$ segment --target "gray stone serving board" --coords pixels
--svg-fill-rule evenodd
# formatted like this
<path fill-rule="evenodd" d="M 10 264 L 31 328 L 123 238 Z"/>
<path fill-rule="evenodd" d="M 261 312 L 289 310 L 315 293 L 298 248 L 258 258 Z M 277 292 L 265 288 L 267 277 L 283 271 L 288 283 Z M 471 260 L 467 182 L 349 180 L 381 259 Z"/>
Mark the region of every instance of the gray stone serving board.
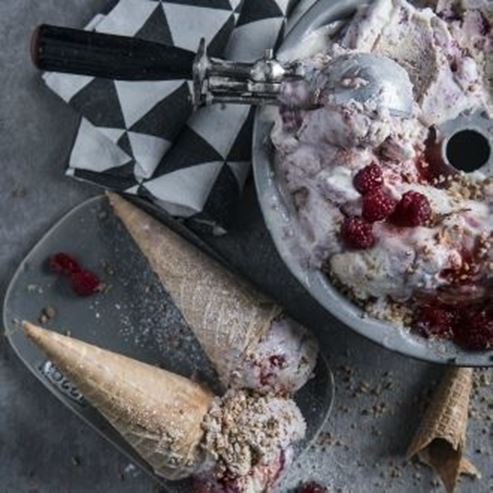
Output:
<path fill-rule="evenodd" d="M 92 426 L 145 471 L 153 474 L 150 469 L 95 409 L 82 397 L 78 391 L 26 338 L 19 325 L 20 320 L 28 320 L 36 323 L 45 308 L 53 307 L 57 315 L 43 324 L 48 328 L 62 332 L 69 331 L 73 337 L 195 379 L 204 383 L 218 394 L 223 393 L 218 380 L 205 355 L 176 308 L 126 230 L 113 214 L 106 197 L 101 196 L 88 200 L 74 209 L 52 227 L 21 263 L 7 291 L 3 310 L 6 334 L 16 353 L 41 382 L 74 412 Z M 296 456 L 300 455 L 318 435 L 328 417 L 333 399 L 334 388 L 332 375 L 324 359 L 320 358 L 314 377 L 294 397 L 307 420 L 307 438 L 296 447 Z M 78 297 L 71 291 L 65 278 L 56 276 L 48 268 L 47 261 L 50 255 L 60 251 L 72 254 L 85 266 L 98 274 L 107 287 L 104 292 L 85 298 Z M 190 482 L 184 481 L 171 483 L 156 477 L 170 491 L 185 492 L 190 490 Z"/>

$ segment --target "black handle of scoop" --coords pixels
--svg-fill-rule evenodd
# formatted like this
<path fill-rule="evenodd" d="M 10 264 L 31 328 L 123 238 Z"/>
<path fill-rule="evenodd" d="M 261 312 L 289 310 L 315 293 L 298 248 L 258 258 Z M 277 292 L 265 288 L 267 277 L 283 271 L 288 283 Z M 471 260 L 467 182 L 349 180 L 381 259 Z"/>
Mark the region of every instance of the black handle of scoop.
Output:
<path fill-rule="evenodd" d="M 193 52 L 179 48 L 129 37 L 105 34 L 48 25 L 40 25 L 33 34 L 31 49 L 32 59 L 35 66 L 42 70 L 84 75 L 123 80 L 137 80 L 192 79 L 195 56 Z"/>

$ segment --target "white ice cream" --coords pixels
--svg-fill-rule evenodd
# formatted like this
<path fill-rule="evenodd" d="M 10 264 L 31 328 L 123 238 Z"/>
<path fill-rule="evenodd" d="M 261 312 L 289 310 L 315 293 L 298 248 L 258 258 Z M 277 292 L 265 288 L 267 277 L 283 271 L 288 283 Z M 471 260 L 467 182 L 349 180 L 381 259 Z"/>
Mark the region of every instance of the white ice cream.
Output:
<path fill-rule="evenodd" d="M 274 321 L 264 338 L 248 351 L 239 362 L 237 369 L 232 374 L 230 384 L 233 388 L 248 388 L 264 393 L 271 392 L 277 394 L 292 394 L 301 388 L 311 377 L 316 364 L 318 352 L 318 344 L 315 338 L 308 330 L 292 319 L 283 316 Z"/>
<path fill-rule="evenodd" d="M 456 16 L 448 18 L 451 2 L 438 1 L 438 15 L 430 9 L 417 9 L 404 0 L 377 0 L 359 11 L 338 40 L 306 65 L 322 68 L 332 57 L 352 51 L 377 53 L 393 59 L 406 69 L 414 86 L 415 110 L 411 118 L 403 119 L 390 114 L 377 104 L 335 104 L 327 97 L 324 107 L 298 113 L 298 125 L 287 125 L 280 114 L 272 132 L 272 141 L 276 149 L 276 162 L 283 185 L 292 196 L 296 206 L 306 260 L 314 267 L 326 269 L 361 299 L 390 297 L 401 302 L 418 292 L 432 293 L 449 282 L 442 272 L 462 266 L 464 251 L 471 251 L 480 239 L 491 260 L 491 239 L 493 232 L 493 205 L 491 188 L 484 176 L 477 172 L 468 181 L 476 191 L 471 195 L 466 189 L 470 185 L 437 183 L 424 179 L 421 173 L 429 127 L 456 117 L 464 111 L 483 110 L 493 116 L 491 79 L 492 37 L 483 33 L 490 32 L 492 3 L 487 0 L 465 1 L 470 8 L 462 14 L 462 21 Z M 352 183 L 356 173 L 371 163 L 377 163 L 383 171 L 385 191 L 398 201 L 406 191 L 416 191 L 428 197 L 435 218 L 430 225 L 411 228 L 399 228 L 386 221 L 374 222 L 375 245 L 365 250 L 349 250 L 338 235 L 345 216 L 361 214 L 361 196 Z M 492 282 L 493 274 L 486 261 L 482 275 Z"/>

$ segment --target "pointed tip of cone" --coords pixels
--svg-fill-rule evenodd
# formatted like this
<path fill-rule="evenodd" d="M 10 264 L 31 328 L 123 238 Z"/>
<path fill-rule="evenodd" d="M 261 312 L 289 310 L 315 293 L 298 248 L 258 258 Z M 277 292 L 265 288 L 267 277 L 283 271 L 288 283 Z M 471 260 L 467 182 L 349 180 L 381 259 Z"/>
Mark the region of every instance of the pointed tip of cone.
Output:
<path fill-rule="evenodd" d="M 46 352 L 51 352 L 56 346 L 55 339 L 69 339 L 68 337 L 45 329 L 38 326 L 27 321 L 23 321 L 22 325 L 24 332 L 28 338 L 32 341 L 39 347 Z"/>
<path fill-rule="evenodd" d="M 114 192 L 106 191 L 105 194 L 109 201 L 112 206 L 124 200 L 118 194 Z"/>
<path fill-rule="evenodd" d="M 45 330 L 27 321 L 23 321 L 22 323 L 22 327 L 23 329 L 25 334 L 31 339 L 37 339 L 44 331 Z"/>
<path fill-rule="evenodd" d="M 141 210 L 134 206 L 129 202 L 119 195 L 113 192 L 106 192 L 109 202 L 112 207 L 114 211 L 120 218 L 124 215 L 132 211 Z"/>

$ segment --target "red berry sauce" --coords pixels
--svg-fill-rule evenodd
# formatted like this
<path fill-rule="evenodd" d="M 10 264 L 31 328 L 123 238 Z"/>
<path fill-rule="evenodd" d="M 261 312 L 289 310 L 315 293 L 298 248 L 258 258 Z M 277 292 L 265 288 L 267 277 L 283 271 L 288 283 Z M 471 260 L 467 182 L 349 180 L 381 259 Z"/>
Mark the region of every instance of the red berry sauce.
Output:
<path fill-rule="evenodd" d="M 302 485 L 298 488 L 297 493 L 327 493 L 327 488 L 315 482 L 310 482 Z"/>
<path fill-rule="evenodd" d="M 416 312 L 412 328 L 421 335 L 428 338 L 443 339 L 451 339 L 464 348 L 474 350 L 484 350 L 493 349 L 493 308 L 488 300 L 479 303 L 469 304 L 445 304 L 436 299 L 426 304 L 422 305 Z"/>

